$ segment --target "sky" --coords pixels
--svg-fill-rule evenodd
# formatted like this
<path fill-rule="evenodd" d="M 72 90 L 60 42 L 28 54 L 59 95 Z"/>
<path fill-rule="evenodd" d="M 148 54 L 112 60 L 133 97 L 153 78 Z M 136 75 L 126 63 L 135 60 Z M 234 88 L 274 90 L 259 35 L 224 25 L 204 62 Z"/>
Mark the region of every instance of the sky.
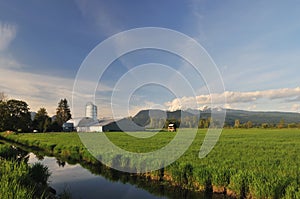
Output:
<path fill-rule="evenodd" d="M 155 108 L 170 110 L 219 106 L 226 108 L 262 111 L 277 111 L 300 112 L 300 35 L 299 10 L 300 2 L 295 0 L 281 1 L 246 1 L 230 0 L 226 1 L 204 0 L 166 0 L 162 1 L 150 0 L 113 0 L 107 1 L 85 0 L 61 0 L 38 1 L 34 0 L 22 1 L 12 0 L 0 2 L 0 92 L 4 92 L 9 98 L 19 99 L 27 102 L 31 111 L 37 111 L 40 107 L 45 107 L 50 115 L 54 115 L 59 99 L 67 98 L 72 110 L 79 108 L 72 104 L 74 83 L 80 68 L 88 56 L 101 42 L 118 33 L 135 28 L 152 27 L 166 28 L 180 32 L 192 38 L 202 46 L 214 62 L 223 82 L 224 92 L 210 93 L 204 77 L 200 75 L 195 75 L 193 68 L 181 58 L 169 52 L 165 52 L 155 49 L 147 49 L 130 52 L 118 58 L 110 65 L 99 79 L 93 102 L 98 106 L 98 117 L 109 117 L 113 114 L 111 110 L 114 105 L 118 110 L 117 116 L 124 116 L 133 115 L 142 109 Z M 165 78 L 164 85 L 155 84 L 135 85 L 135 90 L 130 95 L 127 100 L 123 100 L 118 93 L 123 86 L 117 83 L 125 75 L 140 65 L 149 63 L 158 63 L 169 66 L 168 70 L 172 70 L 185 77 L 192 85 L 195 96 L 191 96 L 184 87 L 166 74 L 161 75 Z M 171 86 L 179 88 L 183 92 L 177 93 L 172 92 Z M 226 103 L 219 104 L 218 100 L 226 97 Z M 83 110 L 83 104 L 75 116 L 79 116 Z M 211 104 L 212 96 L 215 100 L 216 104 Z M 119 97 L 115 100 L 111 100 L 114 95 Z M 106 57 L 99 55 L 99 59 Z M 151 66 L 155 69 L 160 66 Z"/>

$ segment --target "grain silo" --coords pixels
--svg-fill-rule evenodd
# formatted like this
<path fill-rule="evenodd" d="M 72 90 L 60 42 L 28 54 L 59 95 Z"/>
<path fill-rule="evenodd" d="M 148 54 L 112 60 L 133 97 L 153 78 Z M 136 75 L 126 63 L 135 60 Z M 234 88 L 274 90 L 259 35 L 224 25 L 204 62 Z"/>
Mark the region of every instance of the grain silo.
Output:
<path fill-rule="evenodd" d="M 95 120 L 97 120 L 97 106 L 92 103 L 93 102 L 88 102 L 86 105 L 86 117 L 93 118 Z"/>

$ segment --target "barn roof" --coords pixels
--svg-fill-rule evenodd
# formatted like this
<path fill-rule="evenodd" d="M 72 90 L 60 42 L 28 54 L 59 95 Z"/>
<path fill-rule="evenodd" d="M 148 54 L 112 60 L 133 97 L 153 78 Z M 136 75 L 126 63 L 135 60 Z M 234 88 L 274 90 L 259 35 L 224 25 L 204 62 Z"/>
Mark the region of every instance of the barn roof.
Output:
<path fill-rule="evenodd" d="M 100 122 L 97 121 L 99 120 L 94 120 L 93 118 L 85 117 L 81 119 L 78 124 L 77 127 L 87 127 L 92 126 Z"/>
<path fill-rule="evenodd" d="M 97 124 L 93 125 L 96 126 L 104 126 L 114 122 L 116 122 L 116 120 L 112 119 L 101 119 L 103 120 L 99 120 Z"/>

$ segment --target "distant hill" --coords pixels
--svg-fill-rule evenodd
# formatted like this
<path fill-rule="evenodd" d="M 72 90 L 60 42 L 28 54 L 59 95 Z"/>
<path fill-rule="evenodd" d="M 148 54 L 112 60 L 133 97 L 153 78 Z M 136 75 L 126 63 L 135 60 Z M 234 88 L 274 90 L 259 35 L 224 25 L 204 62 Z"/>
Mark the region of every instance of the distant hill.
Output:
<path fill-rule="evenodd" d="M 184 117 L 182 118 L 197 116 L 197 114 L 191 113 L 186 111 L 182 111 L 178 110 L 173 112 L 166 111 L 155 109 L 151 109 L 153 110 L 143 110 L 141 111 L 133 117 L 133 121 L 137 124 L 141 126 L 145 126 L 149 124 L 151 119 L 160 120 L 172 119 L 176 120 L 180 120 L 181 117 Z"/>
<path fill-rule="evenodd" d="M 245 123 L 250 120 L 254 125 L 261 125 L 262 123 L 277 124 L 283 119 L 286 124 L 293 123 L 300 123 L 300 113 L 286 112 L 270 112 L 250 111 L 230 109 L 226 109 L 226 116 L 225 123 L 231 126 L 235 125 L 234 124 L 236 119 L 240 120 L 241 124 Z M 136 114 L 133 118 L 134 122 L 141 126 L 145 126 L 150 124 L 151 119 L 156 121 L 170 119 L 180 120 L 181 119 L 185 120 L 189 120 L 194 117 L 199 117 L 200 114 L 200 119 L 206 119 L 211 117 L 211 109 L 209 108 L 202 111 L 190 109 L 186 110 L 169 111 L 157 110 L 158 109 L 152 110 L 143 110 Z"/>
<path fill-rule="evenodd" d="M 241 123 L 244 123 L 248 121 L 252 121 L 255 124 L 269 123 L 270 124 L 278 124 L 282 119 L 284 120 L 286 124 L 291 123 L 299 123 L 300 121 L 300 115 L 299 113 L 285 112 L 269 112 L 249 111 L 239 110 L 227 109 L 226 112 L 226 118 L 225 122 L 228 124 L 234 124 L 235 119 L 239 119 Z"/>

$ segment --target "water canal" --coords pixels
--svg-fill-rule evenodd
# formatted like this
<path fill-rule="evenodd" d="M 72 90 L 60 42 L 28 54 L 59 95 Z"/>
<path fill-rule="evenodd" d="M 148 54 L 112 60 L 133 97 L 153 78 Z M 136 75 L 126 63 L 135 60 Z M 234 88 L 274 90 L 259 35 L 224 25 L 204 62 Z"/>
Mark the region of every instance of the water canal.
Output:
<path fill-rule="evenodd" d="M 224 195 L 216 194 L 206 194 L 202 192 L 195 192 L 172 186 L 167 182 L 161 182 L 149 179 L 144 176 L 132 175 L 104 167 L 100 162 L 97 165 L 93 164 L 87 164 L 83 162 L 77 162 L 65 160 L 60 157 L 51 157 L 47 154 L 41 151 L 36 151 L 30 148 L 26 148 L 18 146 L 12 148 L 19 150 L 22 155 L 24 160 L 29 164 L 33 164 L 39 162 L 48 167 L 51 174 L 49 181 L 49 185 L 56 190 L 57 194 L 67 191 L 71 193 L 72 199 L 94 199 L 103 198 L 107 199 L 112 198 L 128 199 L 141 198 L 147 199 L 178 198 L 201 199 L 208 198 L 212 199 L 225 197 Z M 5 142 L 0 144 L 4 144 L 11 145 L 11 144 Z"/>
<path fill-rule="evenodd" d="M 50 186 L 60 193 L 66 190 L 70 191 L 73 199 L 88 198 L 90 199 L 95 198 L 125 198 L 123 199 L 139 198 L 150 199 L 165 198 L 167 197 L 156 196 L 142 189 L 132 185 L 128 183 L 123 183 L 119 181 L 115 182 L 109 180 L 101 176 L 92 173 L 87 169 L 83 168 L 80 164 L 71 165 L 67 163 L 63 162 L 59 162 L 55 157 L 48 157 L 38 158 L 34 153 L 30 153 L 28 163 L 31 164 L 39 162 L 48 167 L 51 173 L 49 180 L 50 182 Z"/>

